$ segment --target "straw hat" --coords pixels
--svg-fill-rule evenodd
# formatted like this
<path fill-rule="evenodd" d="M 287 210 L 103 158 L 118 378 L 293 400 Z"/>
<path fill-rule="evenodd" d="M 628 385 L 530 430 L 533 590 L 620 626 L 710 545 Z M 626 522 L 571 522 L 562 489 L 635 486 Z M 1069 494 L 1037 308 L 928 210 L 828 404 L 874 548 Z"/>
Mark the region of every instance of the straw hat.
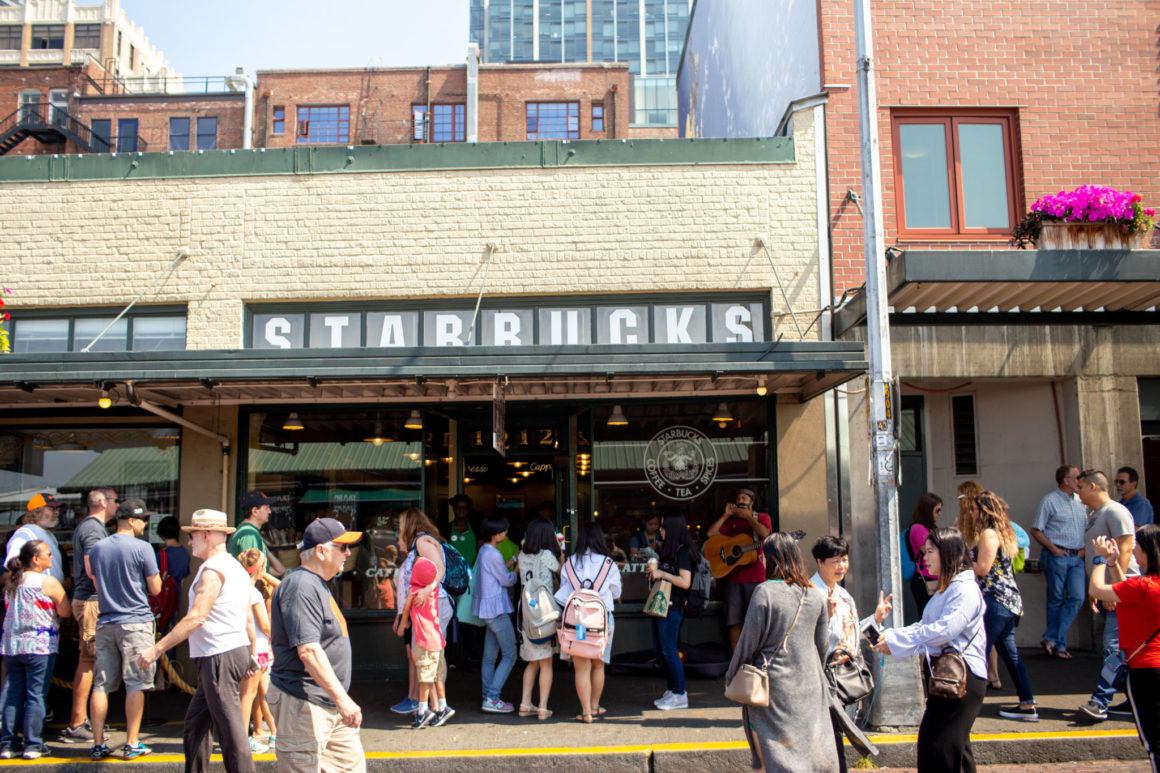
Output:
<path fill-rule="evenodd" d="M 228 516 L 223 512 L 211 509 L 200 509 L 193 512 L 190 525 L 182 527 L 182 531 L 189 533 L 201 531 L 214 531 L 229 534 L 234 532 L 235 528 L 228 525 Z"/>

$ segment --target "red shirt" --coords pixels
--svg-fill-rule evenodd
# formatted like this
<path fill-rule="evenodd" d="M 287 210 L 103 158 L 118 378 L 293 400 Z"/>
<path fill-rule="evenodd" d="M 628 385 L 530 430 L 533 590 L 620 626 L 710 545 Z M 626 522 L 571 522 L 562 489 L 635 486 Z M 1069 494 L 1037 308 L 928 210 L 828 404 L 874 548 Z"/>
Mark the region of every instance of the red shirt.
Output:
<path fill-rule="evenodd" d="M 757 552 L 758 560 L 735 571 L 728 578 L 730 582 L 741 584 L 746 583 L 760 583 L 766 580 L 766 571 L 764 555 L 759 548 Z M 751 536 L 754 541 L 758 541 L 748 520 L 738 516 L 731 516 L 720 527 L 719 534 L 728 537 L 738 536 L 743 534 Z M 757 520 L 763 525 L 772 531 L 772 519 L 767 513 L 757 513 Z"/>
<path fill-rule="evenodd" d="M 1119 642 L 1125 658 L 1129 656 L 1150 636 L 1160 627 L 1160 575 L 1143 575 L 1127 579 L 1112 586 L 1113 591 L 1120 600 L 1116 608 L 1119 627 Z M 1156 637 L 1130 661 L 1129 667 L 1133 669 L 1160 668 L 1160 635 Z"/>
<path fill-rule="evenodd" d="M 443 650 L 445 646 L 445 640 L 441 632 L 438 608 L 439 587 L 437 583 L 430 594 L 426 604 L 420 605 L 416 601 L 411 604 L 410 611 L 410 619 L 413 630 L 414 642 L 427 651 Z M 419 589 L 412 587 L 411 592 L 414 599 Z"/>

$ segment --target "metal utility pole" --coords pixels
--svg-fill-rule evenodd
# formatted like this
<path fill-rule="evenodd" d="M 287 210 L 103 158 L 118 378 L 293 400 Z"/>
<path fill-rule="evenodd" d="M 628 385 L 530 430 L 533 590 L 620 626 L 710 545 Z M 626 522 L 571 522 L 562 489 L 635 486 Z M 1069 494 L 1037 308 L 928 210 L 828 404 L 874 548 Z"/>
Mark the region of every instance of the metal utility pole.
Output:
<path fill-rule="evenodd" d="M 894 595 L 894 605 L 891 626 L 901 627 L 904 589 L 901 579 L 898 514 L 898 458 L 895 407 L 899 402 L 893 391 L 888 310 L 885 282 L 884 232 L 881 208 L 881 182 L 870 0 L 854 0 L 857 54 L 857 80 L 859 101 L 866 294 L 867 340 L 870 368 L 869 402 L 872 470 L 877 528 L 877 575 L 879 588 Z M 887 658 L 878 673 L 878 690 L 870 717 L 871 724 L 876 727 L 918 725 L 921 720 L 922 700 L 916 659 L 898 660 Z"/>

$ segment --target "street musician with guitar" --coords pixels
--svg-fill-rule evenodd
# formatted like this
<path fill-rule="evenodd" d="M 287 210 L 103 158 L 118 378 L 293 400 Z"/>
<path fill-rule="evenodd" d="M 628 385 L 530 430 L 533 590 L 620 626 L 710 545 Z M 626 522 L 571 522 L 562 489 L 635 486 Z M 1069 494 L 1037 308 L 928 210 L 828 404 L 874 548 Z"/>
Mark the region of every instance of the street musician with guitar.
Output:
<path fill-rule="evenodd" d="M 755 495 L 752 490 L 743 488 L 735 491 L 726 505 L 724 512 L 709 528 L 706 534 L 707 538 L 748 536 L 752 538 L 752 543 L 759 545 L 772 531 L 772 521 L 768 513 L 754 511 Z M 763 551 L 757 549 L 746 553 L 756 556 L 756 560 L 739 566 L 728 575 L 724 585 L 725 621 L 729 631 L 731 649 L 736 647 L 751 598 L 756 587 L 765 580 L 765 565 Z"/>

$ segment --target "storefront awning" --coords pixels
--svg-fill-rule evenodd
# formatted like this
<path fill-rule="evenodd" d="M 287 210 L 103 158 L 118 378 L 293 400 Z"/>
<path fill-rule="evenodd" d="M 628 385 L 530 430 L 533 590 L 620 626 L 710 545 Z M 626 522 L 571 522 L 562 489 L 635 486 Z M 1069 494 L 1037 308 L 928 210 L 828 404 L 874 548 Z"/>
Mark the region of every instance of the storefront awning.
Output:
<path fill-rule="evenodd" d="M 759 384 L 784 401 L 804 401 L 865 373 L 867 365 L 863 345 L 857 342 L 779 342 L 769 343 L 542 347 L 514 352 L 506 347 L 384 349 L 229 350 L 161 352 L 26 354 L 5 356 L 0 374 L 0 408 L 94 405 L 100 384 L 133 382 L 142 398 L 164 405 L 303 404 L 475 401 L 491 399 L 497 378 L 504 382 L 507 400 L 599 399 L 670 396 L 722 396 L 752 394 Z"/>
<path fill-rule="evenodd" d="M 970 313 L 972 318 L 956 317 L 961 323 L 1000 324 L 1005 321 L 1001 315 L 1019 311 L 1043 315 L 1042 324 L 1051 324 L 1051 313 L 1086 312 L 1152 312 L 1160 303 L 1160 250 L 1080 250 L 924 251 L 910 250 L 894 256 L 887 265 L 886 290 L 895 314 L 916 315 L 914 322 L 921 322 L 922 314 Z M 865 296 L 863 290 L 835 314 L 835 331 L 838 336 L 865 321 Z"/>

